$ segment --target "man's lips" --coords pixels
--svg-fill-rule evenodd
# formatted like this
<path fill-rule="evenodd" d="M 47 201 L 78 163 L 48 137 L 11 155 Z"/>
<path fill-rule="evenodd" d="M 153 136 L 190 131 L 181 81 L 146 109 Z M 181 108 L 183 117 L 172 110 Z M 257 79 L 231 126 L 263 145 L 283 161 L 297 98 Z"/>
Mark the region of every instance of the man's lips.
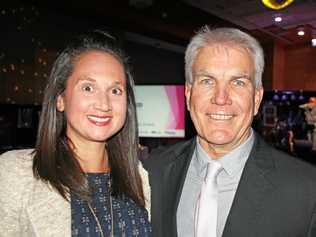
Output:
<path fill-rule="evenodd" d="M 223 121 L 232 119 L 232 118 L 236 116 L 234 114 L 226 113 L 207 113 L 207 116 L 212 119 L 215 120 L 219 120 Z"/>

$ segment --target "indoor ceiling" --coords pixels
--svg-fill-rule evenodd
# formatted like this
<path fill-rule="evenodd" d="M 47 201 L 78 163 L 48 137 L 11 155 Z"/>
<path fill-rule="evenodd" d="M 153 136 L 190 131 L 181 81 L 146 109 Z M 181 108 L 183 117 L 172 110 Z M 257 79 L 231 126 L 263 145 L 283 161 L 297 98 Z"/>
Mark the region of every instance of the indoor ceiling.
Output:
<path fill-rule="evenodd" d="M 193 6 L 240 26 L 251 31 L 256 34 L 267 35 L 279 40 L 284 43 L 290 45 L 305 44 L 310 42 L 313 37 L 316 38 L 316 0 L 294 0 L 294 2 L 281 10 L 273 10 L 267 7 L 259 0 L 183 0 Z M 305 33 L 302 37 L 297 35 L 298 30 L 304 30 Z M 279 22 L 274 21 L 275 17 L 281 17 L 283 21 Z M 281 3 L 285 1 L 273 1 Z"/>
<path fill-rule="evenodd" d="M 104 22 L 116 28 L 129 31 L 179 44 L 185 45 L 195 31 L 203 25 L 208 24 L 212 26 L 238 26 L 250 32 L 262 41 L 270 42 L 277 40 L 289 46 L 293 46 L 310 44 L 312 37 L 316 35 L 316 0 L 296 0 L 286 8 L 277 11 L 269 9 L 262 4 L 261 0 L 88 0 L 77 0 L 59 1 L 48 1 L 32 0 L 33 3 L 41 7 L 46 7 L 57 10 L 68 15 L 75 15 L 82 17 L 93 18 L 99 22 Z M 305 30 L 305 36 L 297 36 L 298 27 Z M 273 21 L 275 16 L 280 16 L 284 19 L 280 22 Z M 282 2 L 285 0 L 273 0 L 277 2 Z"/>

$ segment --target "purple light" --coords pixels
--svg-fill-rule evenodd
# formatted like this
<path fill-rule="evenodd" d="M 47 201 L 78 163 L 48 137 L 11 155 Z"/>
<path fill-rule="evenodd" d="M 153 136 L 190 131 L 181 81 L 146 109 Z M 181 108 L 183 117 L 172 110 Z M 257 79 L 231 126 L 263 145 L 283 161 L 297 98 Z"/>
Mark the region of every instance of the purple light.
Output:
<path fill-rule="evenodd" d="M 274 94 L 273 96 L 273 100 L 278 101 L 279 99 L 279 98 L 278 94 Z"/>
<path fill-rule="evenodd" d="M 285 94 L 283 94 L 281 98 L 281 100 L 286 101 L 287 99 L 287 95 Z"/>

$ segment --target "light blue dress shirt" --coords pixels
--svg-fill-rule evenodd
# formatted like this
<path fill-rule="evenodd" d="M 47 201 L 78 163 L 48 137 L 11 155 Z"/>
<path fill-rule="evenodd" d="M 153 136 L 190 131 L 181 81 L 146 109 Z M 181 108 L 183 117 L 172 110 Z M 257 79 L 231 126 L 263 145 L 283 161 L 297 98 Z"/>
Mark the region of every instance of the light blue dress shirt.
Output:
<path fill-rule="evenodd" d="M 217 179 L 219 190 L 218 214 L 217 233 L 217 237 L 223 236 L 222 235 L 224 228 L 239 182 L 242 172 L 251 150 L 254 142 L 254 134 L 251 129 L 251 134 L 245 142 L 227 154 L 216 160 L 222 164 L 223 169 L 218 175 Z M 177 211 L 177 223 L 178 237 L 194 237 L 194 219 L 195 207 L 202 184 L 204 178 L 206 174 L 207 164 L 212 162 L 212 157 L 209 157 L 197 140 L 197 144 L 191 161 L 188 170 Z"/>

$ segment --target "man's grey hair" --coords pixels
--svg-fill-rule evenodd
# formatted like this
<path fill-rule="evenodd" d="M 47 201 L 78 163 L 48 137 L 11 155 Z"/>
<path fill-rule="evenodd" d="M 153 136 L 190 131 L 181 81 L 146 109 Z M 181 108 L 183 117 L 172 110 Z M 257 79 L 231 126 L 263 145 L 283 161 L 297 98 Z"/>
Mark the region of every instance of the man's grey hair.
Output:
<path fill-rule="evenodd" d="M 185 55 L 185 73 L 186 83 L 193 83 L 192 67 L 195 59 L 197 55 L 202 48 L 207 46 L 211 46 L 215 44 L 230 44 L 238 46 L 247 50 L 252 58 L 254 63 L 255 69 L 255 73 L 254 84 L 256 88 L 260 87 L 262 84 L 262 75 L 264 68 L 264 55 L 262 47 L 256 39 L 248 34 L 234 28 L 219 28 L 211 29 L 207 26 L 203 26 L 191 40 L 186 50 Z"/>

